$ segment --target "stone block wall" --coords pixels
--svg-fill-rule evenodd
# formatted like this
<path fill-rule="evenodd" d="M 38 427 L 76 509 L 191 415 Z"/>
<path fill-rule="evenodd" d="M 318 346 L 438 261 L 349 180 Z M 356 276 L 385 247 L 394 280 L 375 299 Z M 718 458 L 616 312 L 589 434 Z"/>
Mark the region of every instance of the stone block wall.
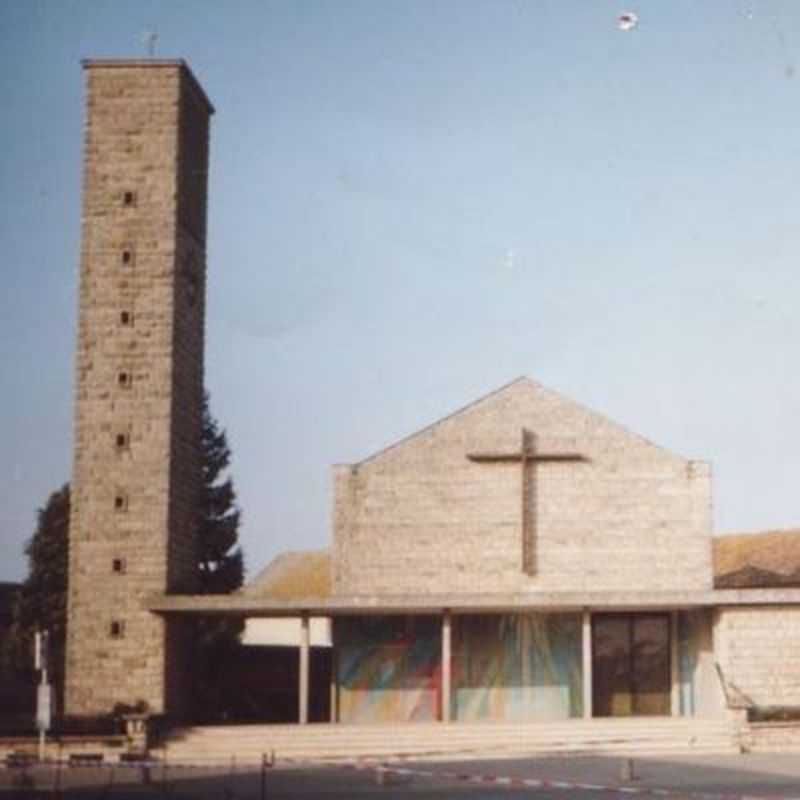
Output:
<path fill-rule="evenodd" d="M 339 594 L 369 594 L 530 591 L 702 590 L 711 588 L 711 487 L 709 465 L 677 457 L 610 421 L 529 380 L 522 379 L 359 464 L 337 466 L 334 472 L 334 591 Z M 530 499 L 535 570 L 531 576 L 524 572 L 521 512 L 521 463 L 470 461 L 469 453 L 519 452 L 523 427 L 535 433 L 538 453 L 578 453 L 586 460 L 539 463 L 533 468 L 533 495 Z"/>
<path fill-rule="evenodd" d="M 738 606 L 717 609 L 714 630 L 714 651 L 726 681 L 733 686 L 744 702 L 760 706 L 781 705 L 800 706 L 800 606 Z"/>
<path fill-rule="evenodd" d="M 181 683 L 172 676 L 180 651 L 172 625 L 146 610 L 147 597 L 155 592 L 191 590 L 194 576 L 193 517 L 199 478 L 199 428 L 202 403 L 205 266 L 205 195 L 210 104 L 182 61 L 86 61 L 87 92 L 82 239 L 69 572 L 66 713 L 76 715 L 108 713 L 116 703 L 146 702 L 154 712 L 175 708 L 180 701 L 167 693 Z"/>
<path fill-rule="evenodd" d="M 771 723 L 751 723 L 747 727 L 743 737 L 746 752 L 761 753 L 800 753 L 800 724 L 796 722 L 773 722 Z"/>

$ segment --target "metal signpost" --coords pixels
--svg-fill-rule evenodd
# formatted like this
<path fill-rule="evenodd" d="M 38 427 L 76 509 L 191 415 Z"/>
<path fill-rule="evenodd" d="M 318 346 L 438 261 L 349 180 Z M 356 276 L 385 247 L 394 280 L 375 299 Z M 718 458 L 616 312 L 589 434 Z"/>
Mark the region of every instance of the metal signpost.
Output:
<path fill-rule="evenodd" d="M 51 726 L 52 710 L 52 688 L 48 682 L 47 674 L 49 658 L 49 635 L 47 631 L 36 631 L 34 639 L 34 653 L 35 667 L 40 673 L 41 679 L 37 689 L 37 698 L 36 721 L 39 734 L 39 761 L 43 762 L 45 758 L 46 733 Z"/>

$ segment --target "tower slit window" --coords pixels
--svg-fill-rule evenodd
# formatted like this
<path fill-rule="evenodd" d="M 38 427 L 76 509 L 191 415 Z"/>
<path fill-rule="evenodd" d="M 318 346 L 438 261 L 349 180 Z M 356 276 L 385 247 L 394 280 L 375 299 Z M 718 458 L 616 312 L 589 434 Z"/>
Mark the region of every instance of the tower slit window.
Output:
<path fill-rule="evenodd" d="M 109 634 L 111 638 L 123 638 L 125 630 L 125 625 L 124 621 L 120 620 L 113 620 L 110 624 Z"/>

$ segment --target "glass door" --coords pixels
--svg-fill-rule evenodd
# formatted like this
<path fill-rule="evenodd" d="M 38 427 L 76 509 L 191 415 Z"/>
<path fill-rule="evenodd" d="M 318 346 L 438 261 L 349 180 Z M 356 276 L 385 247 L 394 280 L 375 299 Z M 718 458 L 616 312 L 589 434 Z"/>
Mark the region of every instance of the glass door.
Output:
<path fill-rule="evenodd" d="M 600 614 L 593 616 L 592 631 L 593 657 L 593 711 L 596 716 L 665 715 L 670 713 L 671 676 L 670 671 L 670 622 L 667 614 Z"/>

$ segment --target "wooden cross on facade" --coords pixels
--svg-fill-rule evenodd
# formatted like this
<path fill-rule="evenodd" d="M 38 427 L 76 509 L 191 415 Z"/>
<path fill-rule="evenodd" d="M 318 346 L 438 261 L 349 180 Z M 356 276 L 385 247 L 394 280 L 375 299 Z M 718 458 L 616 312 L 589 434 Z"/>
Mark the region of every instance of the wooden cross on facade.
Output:
<path fill-rule="evenodd" d="M 504 453 L 496 452 L 466 454 L 469 460 L 480 463 L 500 463 L 519 462 L 521 466 L 521 501 L 522 567 L 524 572 L 535 576 L 537 567 L 536 558 L 536 489 L 535 470 L 537 462 L 585 462 L 588 458 L 578 453 L 538 453 L 536 447 L 536 435 L 523 427 L 521 439 L 521 447 L 519 452 Z"/>

